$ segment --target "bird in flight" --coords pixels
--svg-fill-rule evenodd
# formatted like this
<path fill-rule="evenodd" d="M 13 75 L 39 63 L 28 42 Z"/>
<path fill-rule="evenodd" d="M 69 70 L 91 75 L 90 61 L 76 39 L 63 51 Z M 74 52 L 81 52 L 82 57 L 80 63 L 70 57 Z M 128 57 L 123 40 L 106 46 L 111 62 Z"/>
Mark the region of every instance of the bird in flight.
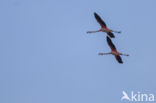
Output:
<path fill-rule="evenodd" d="M 106 32 L 109 37 L 114 38 L 115 38 L 114 34 L 111 32 L 120 33 L 122 32 L 120 31 L 118 31 L 112 30 L 108 28 L 107 27 L 106 23 L 102 20 L 100 16 L 95 12 L 94 13 L 95 18 L 100 25 L 101 27 L 99 30 L 95 31 L 90 31 L 86 32 L 89 33 L 102 32 Z"/>
<path fill-rule="evenodd" d="M 123 62 L 121 57 L 119 56 L 121 55 L 126 56 L 130 56 L 127 54 L 125 54 L 118 52 L 115 46 L 112 42 L 110 38 L 108 36 L 106 37 L 107 41 L 108 44 L 111 49 L 111 52 L 107 53 L 99 53 L 99 55 L 107 55 L 111 54 L 114 55 L 117 61 L 122 64 Z"/>

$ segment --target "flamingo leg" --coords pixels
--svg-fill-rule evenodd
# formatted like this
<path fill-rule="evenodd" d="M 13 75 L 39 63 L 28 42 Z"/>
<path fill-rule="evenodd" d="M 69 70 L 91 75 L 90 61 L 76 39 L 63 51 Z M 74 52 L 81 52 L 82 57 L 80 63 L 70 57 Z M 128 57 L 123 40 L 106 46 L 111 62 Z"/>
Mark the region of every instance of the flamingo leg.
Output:
<path fill-rule="evenodd" d="M 129 56 L 129 54 L 120 54 L 124 56 Z"/>
<path fill-rule="evenodd" d="M 121 33 L 121 31 L 110 30 L 115 33 Z"/>

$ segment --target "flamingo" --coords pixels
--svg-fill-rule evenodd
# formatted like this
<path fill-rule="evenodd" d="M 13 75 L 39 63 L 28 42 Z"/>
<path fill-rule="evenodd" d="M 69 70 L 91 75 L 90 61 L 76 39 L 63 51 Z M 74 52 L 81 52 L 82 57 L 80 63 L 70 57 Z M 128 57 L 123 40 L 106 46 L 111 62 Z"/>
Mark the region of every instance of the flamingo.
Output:
<path fill-rule="evenodd" d="M 108 28 L 107 28 L 106 24 L 96 12 L 94 12 L 94 15 L 98 23 L 100 24 L 101 28 L 99 30 L 95 31 L 90 31 L 86 32 L 89 33 L 102 32 L 106 32 L 109 37 L 114 38 L 115 38 L 114 34 L 111 32 L 120 33 L 122 32 L 120 31 L 118 31 L 112 30 Z"/>
<path fill-rule="evenodd" d="M 99 53 L 99 55 L 107 55 L 111 54 L 114 55 L 117 61 L 122 64 L 123 62 L 121 57 L 119 56 L 121 55 L 126 56 L 130 56 L 127 54 L 125 54 L 118 52 L 115 46 L 112 42 L 110 38 L 107 36 L 107 42 L 110 48 L 111 48 L 111 52 L 107 53 Z"/>

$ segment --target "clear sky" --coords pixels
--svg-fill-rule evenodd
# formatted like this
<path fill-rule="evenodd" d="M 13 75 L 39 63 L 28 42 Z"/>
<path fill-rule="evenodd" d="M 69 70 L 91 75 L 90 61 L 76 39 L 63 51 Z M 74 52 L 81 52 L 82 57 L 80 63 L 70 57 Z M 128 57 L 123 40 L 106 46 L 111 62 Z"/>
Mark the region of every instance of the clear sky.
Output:
<path fill-rule="evenodd" d="M 143 93 L 154 93 L 156 96 L 156 83 L 155 79 L 156 67 L 156 21 L 156 0 L 1 0 L 0 3 L 0 60 L 0 103 L 122 103 L 121 98 L 123 90 L 127 92 L 134 91 L 139 91 Z M 97 12 L 107 24 L 109 28 L 122 31 L 122 34 L 115 34 L 116 38 L 112 39 L 118 50 L 131 55 L 128 57 L 123 57 L 124 64 L 119 64 L 113 56 L 98 56 L 98 52 L 109 52 L 110 50 L 106 42 L 106 34 L 104 33 L 87 34 L 86 31 L 91 30 L 96 30 L 100 28 L 93 15 L 93 12 Z"/>

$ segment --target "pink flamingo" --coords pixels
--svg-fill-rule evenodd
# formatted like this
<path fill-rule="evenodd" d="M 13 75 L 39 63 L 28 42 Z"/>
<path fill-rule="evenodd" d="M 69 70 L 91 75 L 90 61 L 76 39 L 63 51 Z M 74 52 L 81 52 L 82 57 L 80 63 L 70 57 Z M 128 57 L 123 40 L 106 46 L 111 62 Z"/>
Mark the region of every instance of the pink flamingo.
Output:
<path fill-rule="evenodd" d="M 109 37 L 114 38 L 115 38 L 114 34 L 111 32 L 120 33 L 122 32 L 120 31 L 115 31 L 108 28 L 107 28 L 106 24 L 96 12 L 94 12 L 94 15 L 97 21 L 101 26 L 101 28 L 99 30 L 95 31 L 90 31 L 86 32 L 89 33 L 102 32 L 106 32 Z"/>
<path fill-rule="evenodd" d="M 118 52 L 115 46 L 112 42 L 110 38 L 107 36 L 107 42 L 110 48 L 111 48 L 111 52 L 107 53 L 99 53 L 99 55 L 107 55 L 111 54 L 114 55 L 117 61 L 122 64 L 123 62 L 121 57 L 119 56 L 121 55 L 126 56 L 130 56 L 127 54 L 125 54 Z"/>

